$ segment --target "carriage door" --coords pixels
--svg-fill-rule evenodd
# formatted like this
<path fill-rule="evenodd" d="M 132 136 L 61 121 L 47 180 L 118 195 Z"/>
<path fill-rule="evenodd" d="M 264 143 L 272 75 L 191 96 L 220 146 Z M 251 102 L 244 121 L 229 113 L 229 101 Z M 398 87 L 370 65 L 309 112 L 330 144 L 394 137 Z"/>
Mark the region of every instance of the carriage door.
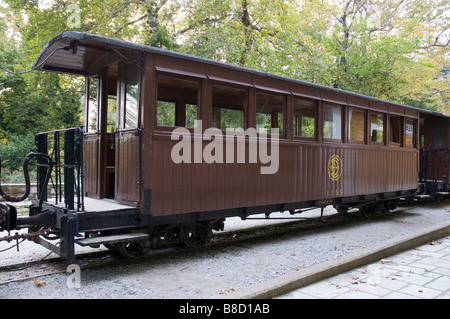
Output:
<path fill-rule="evenodd" d="M 115 197 L 118 202 L 132 205 L 136 205 L 140 202 L 141 160 L 141 135 L 139 126 L 140 116 L 139 108 L 140 102 L 140 98 L 141 70 L 142 66 L 139 60 L 121 64 L 119 74 L 119 82 L 120 98 L 118 114 L 119 115 L 118 128 L 116 135 L 116 165 L 115 172 L 116 192 Z"/>
<path fill-rule="evenodd" d="M 115 144 L 116 119 L 118 65 L 114 64 L 104 69 L 98 76 L 90 77 L 86 79 L 86 94 L 88 98 L 86 102 L 84 131 L 84 191 L 87 196 L 97 198 L 115 198 L 115 157 L 116 153 Z"/>

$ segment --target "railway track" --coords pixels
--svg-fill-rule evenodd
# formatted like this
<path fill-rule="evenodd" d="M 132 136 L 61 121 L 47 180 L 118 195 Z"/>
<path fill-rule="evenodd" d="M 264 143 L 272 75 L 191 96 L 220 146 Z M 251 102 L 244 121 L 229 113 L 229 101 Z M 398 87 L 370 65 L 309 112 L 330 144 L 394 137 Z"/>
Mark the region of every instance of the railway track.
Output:
<path fill-rule="evenodd" d="M 81 265 L 81 269 L 104 268 L 112 267 L 116 265 L 128 265 L 138 263 L 145 263 L 146 261 L 164 256 L 195 250 L 210 249 L 219 247 L 226 248 L 229 246 L 261 239 L 280 236 L 280 235 L 303 230 L 314 230 L 314 228 L 320 228 L 345 223 L 349 223 L 362 219 L 357 212 L 349 212 L 345 214 L 333 213 L 324 216 L 312 217 L 272 218 L 268 219 L 256 217 L 247 219 L 252 220 L 274 220 L 274 223 L 245 227 L 222 232 L 216 232 L 209 243 L 200 248 L 178 247 L 168 247 L 153 250 L 145 256 L 138 259 L 128 259 L 124 258 L 117 253 L 106 249 L 85 252 L 77 254 L 77 259 Z M 42 277 L 67 272 L 67 265 L 66 261 L 58 257 L 52 257 L 51 252 L 45 256 L 33 261 L 4 265 L 0 267 L 0 286 L 14 282 L 32 280 Z M 400 212 L 407 208 L 399 208 L 394 212 Z"/>
<path fill-rule="evenodd" d="M 2 281 L 0 288 L 0 298 L 77 298 L 88 299 L 131 298 L 136 299 L 147 298 L 215 298 L 228 295 L 232 291 L 242 291 L 268 280 L 275 280 L 281 276 L 309 270 L 312 266 L 344 257 L 344 255 L 366 251 L 372 247 L 423 229 L 424 225 L 439 225 L 450 222 L 450 208 L 448 204 L 417 207 L 402 207 L 393 212 L 368 219 L 360 217 L 358 213 L 352 212 L 345 215 L 326 216 L 324 220 L 314 219 L 290 221 L 280 224 L 270 221 L 265 225 L 256 224 L 256 220 L 235 223 L 235 218 L 226 221 L 226 232 L 215 233 L 211 243 L 200 248 L 169 249 L 154 251 L 141 259 L 135 260 L 121 258 L 116 255 L 96 250 L 91 254 L 84 254 L 81 246 L 76 257 L 87 262 L 80 273 L 80 289 L 72 289 L 69 282 L 72 277 L 67 271 L 67 264 L 60 259 L 49 258 L 40 264 L 33 264 L 34 269 L 27 268 L 27 277 L 20 271 L 12 271 L 0 272 L 0 276 L 9 275 L 8 282 Z M 10 264 L 16 265 L 21 261 L 30 260 L 30 251 L 24 246 L 20 254 L 13 253 L 21 258 Z M 42 249 L 34 258 L 45 256 L 48 252 Z M 30 247 L 36 246 L 30 242 Z"/>

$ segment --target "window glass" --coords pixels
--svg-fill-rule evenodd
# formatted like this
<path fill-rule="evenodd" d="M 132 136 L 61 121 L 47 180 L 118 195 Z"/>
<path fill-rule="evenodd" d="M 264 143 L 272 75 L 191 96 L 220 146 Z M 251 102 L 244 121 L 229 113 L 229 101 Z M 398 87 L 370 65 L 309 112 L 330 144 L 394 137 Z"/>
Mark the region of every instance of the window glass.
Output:
<path fill-rule="evenodd" d="M 408 120 L 410 119 L 406 120 L 405 136 L 406 146 L 414 147 L 415 145 L 415 121 L 413 120 Z"/>
<path fill-rule="evenodd" d="M 293 103 L 294 113 L 293 123 L 294 131 L 294 136 L 304 137 L 309 138 L 315 138 L 316 116 L 317 102 L 308 100 L 298 99 L 294 99 L 294 105 Z"/>
<path fill-rule="evenodd" d="M 97 132 L 97 125 L 98 103 L 98 78 L 88 78 L 88 87 L 87 116 L 87 122 L 86 124 L 87 128 L 87 132 Z"/>
<path fill-rule="evenodd" d="M 157 116 L 157 126 L 182 126 L 192 128 L 194 127 L 194 121 L 198 119 L 198 108 L 197 104 L 198 96 L 198 82 L 174 77 L 164 76 L 158 76 L 158 83 Z"/>
<path fill-rule="evenodd" d="M 257 96 L 256 121 L 256 128 L 258 132 L 269 134 L 271 133 L 271 128 L 278 128 L 281 136 L 284 132 L 284 121 L 286 109 L 285 97 L 281 95 L 259 93 Z"/>
<path fill-rule="evenodd" d="M 116 131 L 116 129 L 120 128 L 117 124 L 117 109 L 118 101 L 117 97 L 118 81 L 118 62 L 108 66 L 107 71 L 106 88 L 107 86 L 107 111 L 106 118 L 107 132 L 112 133 Z"/>
<path fill-rule="evenodd" d="M 384 116 L 381 114 L 371 114 L 370 126 L 371 142 L 374 143 L 384 143 Z"/>
<path fill-rule="evenodd" d="M 116 95 L 108 95 L 108 103 L 107 122 L 107 132 L 113 133 L 116 129 L 116 114 L 117 100 Z"/>
<path fill-rule="evenodd" d="M 213 103 L 212 122 L 212 126 L 223 130 L 244 131 L 245 127 L 245 108 L 247 101 L 247 95 L 246 90 L 232 87 L 218 86 L 213 86 Z"/>
<path fill-rule="evenodd" d="M 325 104 L 324 107 L 324 126 L 323 131 L 325 139 L 329 139 L 342 140 L 342 107 L 340 106 L 329 105 Z"/>
<path fill-rule="evenodd" d="M 157 121 L 158 125 L 163 126 L 175 126 L 175 114 L 176 106 L 175 102 L 158 100 L 157 103 Z"/>
<path fill-rule="evenodd" d="M 364 142 L 365 140 L 365 111 L 353 108 L 349 108 L 349 118 L 348 122 L 349 128 L 349 140 L 355 142 Z"/>
<path fill-rule="evenodd" d="M 390 142 L 395 145 L 395 144 L 399 144 L 399 146 L 402 142 L 402 131 L 403 133 L 402 124 L 402 119 L 400 116 L 392 115 L 390 117 Z"/>
<path fill-rule="evenodd" d="M 136 62 L 132 62 L 127 65 L 126 72 L 126 90 L 125 113 L 124 115 L 125 119 L 125 128 L 136 128 L 138 125 L 138 117 L 139 95 L 140 70 Z"/>
<path fill-rule="evenodd" d="M 197 105 L 193 104 L 186 104 L 185 107 L 185 126 L 189 128 L 194 128 L 195 120 L 199 119 L 198 118 L 198 110 Z"/>

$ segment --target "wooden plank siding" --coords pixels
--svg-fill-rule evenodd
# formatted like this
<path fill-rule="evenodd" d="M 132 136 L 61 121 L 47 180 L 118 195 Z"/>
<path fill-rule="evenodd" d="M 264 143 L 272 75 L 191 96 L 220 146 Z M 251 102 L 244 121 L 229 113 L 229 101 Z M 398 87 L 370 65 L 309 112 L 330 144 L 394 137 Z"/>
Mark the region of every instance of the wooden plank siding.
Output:
<path fill-rule="evenodd" d="M 171 158 L 171 149 L 179 141 L 171 141 L 168 136 L 155 135 L 153 140 L 154 154 L 152 160 L 155 164 L 153 173 L 155 184 L 153 182 L 151 215 L 156 216 L 164 216 L 196 212 L 205 212 L 226 209 L 310 201 L 413 189 L 417 188 L 418 153 L 416 149 L 365 146 L 351 147 L 347 145 L 306 145 L 280 142 L 280 162 L 278 173 L 270 175 L 260 175 L 260 167 L 265 164 L 191 163 L 174 164 Z M 328 177 L 328 161 L 332 155 L 338 155 L 342 161 L 342 176 L 335 182 Z"/>
<path fill-rule="evenodd" d="M 100 141 L 97 134 L 85 134 L 83 147 L 84 155 L 83 153 L 84 159 L 83 158 L 84 166 L 84 191 L 87 196 L 95 198 L 99 198 L 99 188 L 100 184 L 99 182 L 100 178 L 99 169 L 99 143 Z"/>
<path fill-rule="evenodd" d="M 116 182 L 117 187 L 116 194 L 116 200 L 121 203 L 127 203 L 137 205 L 140 201 L 140 140 L 138 130 L 132 130 L 130 131 L 117 133 L 121 135 L 118 141 L 117 149 L 118 161 L 117 159 Z"/>

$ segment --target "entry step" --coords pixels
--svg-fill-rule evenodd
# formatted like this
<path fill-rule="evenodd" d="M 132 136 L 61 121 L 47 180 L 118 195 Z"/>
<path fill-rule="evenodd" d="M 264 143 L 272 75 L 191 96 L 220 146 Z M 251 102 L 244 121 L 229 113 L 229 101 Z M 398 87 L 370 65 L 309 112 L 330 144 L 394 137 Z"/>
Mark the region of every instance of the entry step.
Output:
<path fill-rule="evenodd" d="M 110 244 L 126 242 L 130 242 L 144 240 L 149 238 L 149 235 L 144 233 L 132 233 L 128 234 L 112 235 L 78 239 L 74 241 L 81 246 L 93 246 L 103 244 Z"/>

